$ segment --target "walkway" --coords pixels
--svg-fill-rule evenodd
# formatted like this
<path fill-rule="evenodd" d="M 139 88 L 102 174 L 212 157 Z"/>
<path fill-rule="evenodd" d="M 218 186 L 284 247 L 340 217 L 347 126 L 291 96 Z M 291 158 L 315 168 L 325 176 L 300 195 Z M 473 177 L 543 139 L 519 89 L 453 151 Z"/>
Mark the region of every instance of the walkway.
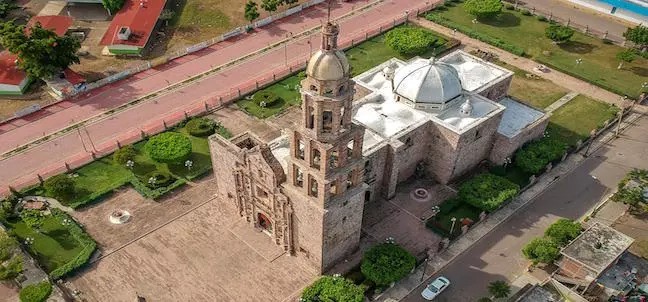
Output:
<path fill-rule="evenodd" d="M 622 101 L 621 96 L 608 91 L 596 86 L 553 69 L 550 72 L 539 74 L 532 71 L 540 64 L 530 59 L 520 57 L 478 40 L 469 37 L 459 32 L 454 33 L 453 30 L 432 22 L 423 19 L 419 19 L 414 22 L 422 26 L 461 40 L 464 46 L 494 53 L 500 60 L 524 70 L 532 72 L 569 90 L 612 104 L 621 105 Z"/>
<path fill-rule="evenodd" d="M 547 107 L 546 107 L 544 111 L 548 113 L 550 113 L 561 107 L 573 99 L 579 94 L 575 92 L 569 92 L 558 100 Z"/>
<path fill-rule="evenodd" d="M 304 63 L 311 54 L 311 46 L 316 49 L 319 44 L 319 33 L 314 33 L 309 36 L 291 41 L 283 47 L 275 48 L 233 66 L 225 67 L 222 71 L 205 76 L 199 80 L 169 92 L 158 92 L 151 99 L 83 128 L 49 140 L 12 157 L 0 161 L 0 193 L 11 184 L 18 185 L 32 182 L 36 173 L 50 174 L 61 171 L 64 162 L 80 162 L 79 158 L 87 158 L 90 150 L 116 144 L 116 140 L 125 136 L 138 135 L 143 129 L 149 131 L 161 130 L 163 118 L 170 118 L 169 113 L 179 113 L 174 118 L 182 118 L 184 111 L 199 110 L 208 101 L 216 104 L 218 95 L 235 94 L 239 86 L 241 90 L 253 88 L 256 80 L 266 81 L 274 75 L 288 73 L 287 67 Z M 36 121 L 20 120 L 10 127 L 0 127 L 0 153 L 4 153 L 18 146 L 109 110 L 197 74 L 225 64 L 243 55 L 253 52 L 318 25 L 326 15 L 326 6 L 320 5 L 307 10 L 303 13 L 286 18 L 236 40 L 217 44 L 198 53 L 186 56 L 158 68 L 147 71 L 83 96 L 78 100 L 63 102 L 52 112 L 42 111 L 43 118 L 32 117 Z M 395 0 L 384 3 L 340 21 L 341 31 L 340 44 L 350 44 L 354 37 L 356 42 L 369 31 L 376 32 L 397 18 L 403 18 L 406 10 L 414 12 L 424 4 L 416 0 Z M 333 17 L 339 17 L 368 2 L 337 2 L 331 13 Z"/>

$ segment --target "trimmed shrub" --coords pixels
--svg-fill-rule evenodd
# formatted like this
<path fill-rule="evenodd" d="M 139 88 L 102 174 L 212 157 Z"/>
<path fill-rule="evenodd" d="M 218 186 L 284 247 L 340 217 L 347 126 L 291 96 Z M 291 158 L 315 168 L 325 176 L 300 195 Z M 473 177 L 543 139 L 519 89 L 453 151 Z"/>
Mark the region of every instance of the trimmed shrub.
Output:
<path fill-rule="evenodd" d="M 361 265 L 361 271 L 366 277 L 377 285 L 388 285 L 401 279 L 407 275 L 414 268 L 416 260 L 408 251 L 398 245 L 389 243 L 385 243 L 373 247 L 365 253 Z"/>
<path fill-rule="evenodd" d="M 527 16 L 532 16 L 532 12 L 527 9 L 523 9 L 521 12 L 522 15 Z"/>
<path fill-rule="evenodd" d="M 154 160 L 163 163 L 176 163 L 181 162 L 188 158 L 192 151 L 192 144 L 189 138 L 177 132 L 165 132 L 152 137 L 151 137 L 144 147 L 148 155 Z"/>
<path fill-rule="evenodd" d="M 143 196 L 147 198 L 155 200 L 161 197 L 167 193 L 175 189 L 184 185 L 186 181 L 182 179 L 176 179 L 171 183 L 166 186 L 161 186 L 154 188 L 150 188 L 148 184 L 148 178 L 145 183 L 137 177 L 133 177 L 130 182 L 134 189 Z"/>
<path fill-rule="evenodd" d="M 501 11 L 503 7 L 501 0 L 466 0 L 463 5 L 466 12 L 477 17 L 477 18 L 482 19 L 492 18 L 498 15 Z"/>
<path fill-rule="evenodd" d="M 558 139 L 546 138 L 542 138 L 526 145 L 516 152 L 514 160 L 515 165 L 525 172 L 532 174 L 536 174 L 540 172 L 551 162 L 560 159 L 567 150 L 568 146 L 563 142 L 559 141 Z"/>
<path fill-rule="evenodd" d="M 154 171 L 147 174 L 146 175 L 144 180 L 145 180 L 149 187 L 154 188 L 163 187 L 170 183 L 172 180 L 172 176 L 167 173 L 160 171 Z M 154 180 L 155 181 L 151 182 L 150 181 L 154 179 Z"/>
<path fill-rule="evenodd" d="M 552 239 L 561 246 L 565 245 L 578 236 L 582 232 L 582 228 L 581 224 L 572 220 L 562 218 L 557 221 L 551 225 L 547 228 L 544 235 Z"/>
<path fill-rule="evenodd" d="M 309 286 L 304 289 L 300 301 L 310 302 L 329 301 L 364 302 L 364 288 L 355 284 L 349 280 L 342 277 L 332 276 L 322 276 L 322 277 Z"/>
<path fill-rule="evenodd" d="M 520 189 L 518 185 L 510 181 L 505 178 L 488 173 L 485 173 L 478 175 L 460 185 L 458 196 L 465 202 L 473 206 L 485 211 L 491 212 L 499 208 L 502 204 L 516 195 Z"/>
<path fill-rule="evenodd" d="M 50 209 L 52 215 L 61 221 L 68 219 L 74 223 L 68 225 L 67 229 L 71 236 L 78 242 L 82 249 L 77 256 L 67 263 L 57 268 L 49 273 L 50 278 L 54 280 L 60 279 L 60 278 L 72 273 L 78 269 L 86 265 L 92 255 L 96 249 L 97 246 L 95 241 L 77 224 L 75 220 L 66 213 L 57 208 Z"/>
<path fill-rule="evenodd" d="M 407 26 L 402 26 L 389 31 L 385 36 L 385 43 L 391 48 L 401 54 L 406 55 L 419 55 L 425 52 L 436 44 L 439 38 L 429 31 L 423 28 Z"/>
<path fill-rule="evenodd" d="M 574 35 L 574 30 L 569 27 L 556 24 L 552 24 L 546 28 L 545 33 L 546 37 L 557 43 L 563 43 L 568 41 Z"/>
<path fill-rule="evenodd" d="M 74 196 L 75 190 L 75 186 L 74 182 L 68 175 L 64 174 L 60 174 L 49 178 L 44 182 L 44 187 L 47 193 L 53 197 L 58 199 L 65 200 L 70 198 Z"/>
<path fill-rule="evenodd" d="M 206 118 L 194 118 L 189 121 L 185 126 L 185 128 L 190 135 L 198 137 L 205 137 L 214 134 L 216 129 L 217 125 L 214 121 Z"/>
<path fill-rule="evenodd" d="M 52 285 L 48 281 L 44 281 L 39 283 L 33 284 L 26 286 L 20 290 L 19 296 L 21 302 L 42 302 L 46 301 L 51 294 L 52 290 Z"/>
<path fill-rule="evenodd" d="M 119 149 L 114 152 L 113 157 L 114 162 L 120 165 L 125 165 L 129 160 L 133 160 L 137 154 L 137 152 L 130 144 Z"/>
<path fill-rule="evenodd" d="M 549 264 L 558 258 L 560 254 L 560 250 L 558 244 L 549 238 L 543 237 L 541 238 L 535 238 L 525 246 L 522 250 L 523 253 L 526 258 L 532 261 L 534 265 L 541 263 Z"/>
<path fill-rule="evenodd" d="M 279 102 L 281 99 L 279 96 L 272 92 L 267 90 L 264 90 L 257 92 L 253 95 L 252 99 L 254 103 L 260 107 L 264 108 L 266 107 L 270 107 Z"/>

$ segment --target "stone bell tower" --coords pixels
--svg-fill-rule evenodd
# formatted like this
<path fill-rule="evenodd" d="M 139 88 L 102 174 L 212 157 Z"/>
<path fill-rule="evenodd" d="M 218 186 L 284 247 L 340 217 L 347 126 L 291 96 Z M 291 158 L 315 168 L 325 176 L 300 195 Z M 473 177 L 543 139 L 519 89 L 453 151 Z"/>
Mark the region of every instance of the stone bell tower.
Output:
<path fill-rule="evenodd" d="M 322 28 L 321 49 L 310 58 L 306 71 L 307 77 L 301 82 L 302 106 L 301 126 L 291 133 L 291 154 L 288 165 L 288 180 L 286 186 L 294 208 L 295 220 L 295 250 L 304 254 L 320 271 L 324 272 L 358 247 L 361 230 L 365 185 L 362 181 L 364 163 L 362 153 L 364 128 L 352 123 L 352 100 L 354 93 L 354 83 L 350 78 L 350 67 L 344 53 L 337 49 L 338 25 L 328 21 Z"/>

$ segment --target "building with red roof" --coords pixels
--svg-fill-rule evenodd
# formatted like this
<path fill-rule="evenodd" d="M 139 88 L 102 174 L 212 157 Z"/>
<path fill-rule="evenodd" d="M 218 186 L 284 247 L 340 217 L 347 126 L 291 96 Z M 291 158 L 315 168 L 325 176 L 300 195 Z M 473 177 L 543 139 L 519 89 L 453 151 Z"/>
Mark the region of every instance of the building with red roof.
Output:
<path fill-rule="evenodd" d="M 166 3 L 166 0 L 126 0 L 123 7 L 116 13 L 109 27 L 101 40 L 100 45 L 106 46 L 109 52 L 113 54 L 139 55 L 148 42 L 154 30 L 159 17 Z"/>
<path fill-rule="evenodd" d="M 35 16 L 30 19 L 27 24 L 26 31 L 29 35 L 30 28 L 34 26 L 39 22 L 43 28 L 50 30 L 54 32 L 59 36 L 63 36 L 72 25 L 74 20 L 68 16 L 60 16 Z"/>

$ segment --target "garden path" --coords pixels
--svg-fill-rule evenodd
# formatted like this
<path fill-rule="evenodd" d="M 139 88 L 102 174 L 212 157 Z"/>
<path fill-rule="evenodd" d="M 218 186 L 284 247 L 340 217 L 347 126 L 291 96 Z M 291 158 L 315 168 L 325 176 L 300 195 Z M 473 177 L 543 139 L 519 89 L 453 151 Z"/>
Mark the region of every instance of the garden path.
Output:
<path fill-rule="evenodd" d="M 570 92 L 546 108 L 545 107 L 545 112 L 550 113 L 561 107 L 568 102 L 575 98 L 578 94 L 577 92 Z"/>

